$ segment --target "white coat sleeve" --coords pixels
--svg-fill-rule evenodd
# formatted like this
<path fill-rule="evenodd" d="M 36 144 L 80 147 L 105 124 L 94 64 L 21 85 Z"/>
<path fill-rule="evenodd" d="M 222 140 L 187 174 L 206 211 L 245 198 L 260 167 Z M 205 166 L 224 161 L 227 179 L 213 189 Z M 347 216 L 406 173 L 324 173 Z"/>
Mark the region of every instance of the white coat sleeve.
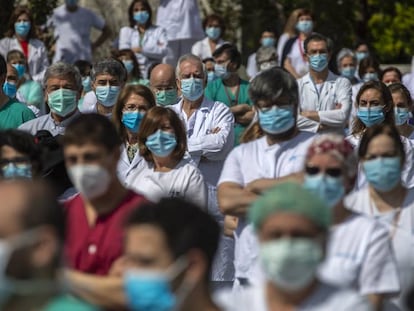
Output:
<path fill-rule="evenodd" d="M 413 161 L 414 157 L 414 148 L 413 141 L 401 136 L 402 141 L 404 146 L 405 154 L 405 161 L 402 173 L 402 179 L 403 185 L 407 187 L 407 188 L 411 188 L 414 187 L 414 165 Z"/>
<path fill-rule="evenodd" d="M 45 73 L 45 72 L 49 66 L 49 62 L 48 58 L 47 51 L 44 45 L 42 43 L 42 45 L 39 49 L 39 57 L 37 61 L 39 62 L 39 69 L 38 73 L 37 73 L 32 76 L 33 80 L 37 82 L 42 83 L 43 77 Z"/>
<path fill-rule="evenodd" d="M 338 77 L 335 83 L 335 104 L 340 105 L 340 109 L 326 110 L 318 112 L 321 124 L 323 124 L 336 127 L 345 126 L 349 118 L 350 113 L 351 109 L 352 93 L 352 87 L 350 81 L 346 78 Z"/>
<path fill-rule="evenodd" d="M 242 145 L 239 145 L 232 150 L 227 157 L 224 163 L 220 176 L 217 186 L 218 186 L 222 183 L 226 182 L 230 182 L 238 184 L 241 186 L 244 186 L 244 180 L 241 168 L 242 162 L 243 164 L 242 157 Z"/>
<path fill-rule="evenodd" d="M 228 153 L 232 148 L 234 144 L 234 119 L 233 115 L 228 107 L 222 103 L 216 102 L 212 112 L 214 121 L 210 126 L 210 132 L 217 127 L 221 129 L 218 133 L 193 136 L 188 139 L 188 150 L 192 156 L 202 156 L 210 160 L 224 160 Z"/>
<path fill-rule="evenodd" d="M 10 44 L 10 39 L 6 37 L 0 40 L 0 55 L 6 60 L 7 55 L 8 51 L 8 48 Z"/>
<path fill-rule="evenodd" d="M 119 44 L 118 48 L 121 50 L 122 49 L 130 49 L 132 48 L 131 35 L 133 30 L 129 27 L 123 27 L 120 29 L 119 36 Z"/>
<path fill-rule="evenodd" d="M 153 33 L 152 34 L 153 36 L 150 41 L 153 44 L 144 44 L 143 48 L 142 49 L 142 54 L 150 58 L 159 58 L 159 59 L 163 57 L 167 54 L 167 48 L 168 42 L 167 33 L 165 29 L 161 27 L 157 27 Z"/>
<path fill-rule="evenodd" d="M 313 120 L 307 118 L 301 115 L 302 109 L 307 106 L 305 101 L 310 98 L 309 97 L 311 93 L 306 92 L 307 88 L 307 84 L 303 83 L 304 80 L 305 79 L 301 78 L 297 80 L 298 85 L 298 89 L 300 90 L 299 102 L 297 116 L 297 125 L 298 129 L 305 131 L 308 131 L 313 133 L 317 133 L 319 128 L 320 123 Z M 308 109 L 303 109 L 306 110 L 310 110 Z M 315 109 L 310 109 L 313 110 Z"/>
<path fill-rule="evenodd" d="M 202 41 L 196 41 L 198 42 L 194 43 L 191 49 L 191 53 L 201 58 L 202 56 L 202 50 L 201 52 Z"/>

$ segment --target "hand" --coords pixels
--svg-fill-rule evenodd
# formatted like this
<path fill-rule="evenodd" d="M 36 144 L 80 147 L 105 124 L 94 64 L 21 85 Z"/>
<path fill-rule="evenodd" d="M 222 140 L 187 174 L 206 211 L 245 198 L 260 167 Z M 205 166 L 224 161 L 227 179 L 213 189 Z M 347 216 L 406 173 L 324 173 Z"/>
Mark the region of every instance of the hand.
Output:
<path fill-rule="evenodd" d="M 126 258 L 125 256 L 121 256 L 113 262 L 108 273 L 109 276 L 123 277 L 122 276 L 125 270 L 125 266 Z"/>
<path fill-rule="evenodd" d="M 224 218 L 224 226 L 223 224 L 224 230 L 224 235 L 229 237 L 233 237 L 233 234 L 236 229 L 237 229 L 238 223 L 238 217 L 226 215 Z"/>
<path fill-rule="evenodd" d="M 245 103 L 241 103 L 243 104 L 239 104 L 230 107 L 231 112 L 235 115 L 241 115 L 246 113 L 250 111 L 251 111 L 252 107 Z"/>
<path fill-rule="evenodd" d="M 337 109 L 341 109 L 342 108 L 342 104 L 340 103 L 336 103 L 335 107 L 336 111 Z"/>
<path fill-rule="evenodd" d="M 132 48 L 132 51 L 135 53 L 141 53 L 142 52 L 142 48 L 140 47 L 134 47 L 136 48 Z"/>

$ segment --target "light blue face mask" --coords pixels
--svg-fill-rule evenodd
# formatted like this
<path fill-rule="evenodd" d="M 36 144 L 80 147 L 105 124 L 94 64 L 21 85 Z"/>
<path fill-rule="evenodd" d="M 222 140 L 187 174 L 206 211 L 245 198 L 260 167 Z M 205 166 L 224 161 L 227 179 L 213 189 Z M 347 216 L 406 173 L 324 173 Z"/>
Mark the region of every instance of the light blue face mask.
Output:
<path fill-rule="evenodd" d="M 395 123 L 395 124 L 399 126 L 407 123 L 411 116 L 411 113 L 408 108 L 406 108 L 394 107 Z"/>
<path fill-rule="evenodd" d="M 300 32 L 308 34 L 308 33 L 312 32 L 313 28 L 313 22 L 308 20 L 304 21 L 299 21 L 296 25 L 296 29 Z"/>
<path fill-rule="evenodd" d="M 15 83 L 12 83 L 8 81 L 4 81 L 6 82 L 3 85 L 3 90 L 4 94 L 10 98 L 15 98 L 17 92 L 17 88 Z"/>
<path fill-rule="evenodd" d="M 265 47 L 273 47 L 275 44 L 275 39 L 271 37 L 264 37 L 266 38 L 262 38 L 261 43 L 262 46 Z"/>
<path fill-rule="evenodd" d="M 216 76 L 214 71 L 209 71 L 208 74 L 208 82 L 210 82 L 216 79 Z"/>
<path fill-rule="evenodd" d="M 137 133 L 141 122 L 145 114 L 146 113 L 141 113 L 137 111 L 126 111 L 122 113 L 122 122 L 128 130 L 129 130 L 134 133 Z"/>
<path fill-rule="evenodd" d="M 347 67 L 343 68 L 342 67 L 341 74 L 342 76 L 347 78 L 349 79 L 353 79 L 355 76 L 356 68 L 352 66 Z"/>
<path fill-rule="evenodd" d="M 260 109 L 258 112 L 259 124 L 263 131 L 270 134 L 281 134 L 291 129 L 295 124 L 295 119 L 293 114 L 292 107 L 286 108 L 274 106 L 272 108 L 264 110 Z"/>
<path fill-rule="evenodd" d="M 1 168 L 1 174 L 3 179 L 17 179 L 15 178 L 31 179 L 32 177 L 32 168 L 30 164 L 28 163 L 19 163 L 17 164 L 13 162 L 11 162 Z"/>
<path fill-rule="evenodd" d="M 25 65 L 23 64 L 12 64 L 12 65 L 16 70 L 18 74 L 18 78 L 21 79 L 25 73 L 26 69 Z"/>
<path fill-rule="evenodd" d="M 367 73 L 363 75 L 363 82 L 376 81 L 378 81 L 378 74 L 376 73 Z"/>
<path fill-rule="evenodd" d="M 370 108 L 366 107 L 359 107 L 357 113 L 357 117 L 364 123 L 366 127 L 370 127 L 376 124 L 381 124 L 385 119 L 385 117 L 382 106 L 375 106 Z"/>
<path fill-rule="evenodd" d="M 401 180 L 401 159 L 397 156 L 395 157 L 380 157 L 370 160 L 363 161 L 362 164 L 366 177 L 370 185 L 377 190 L 382 192 L 386 192 L 392 190 Z"/>
<path fill-rule="evenodd" d="M 15 25 L 14 24 L 16 34 L 20 35 L 18 36 L 26 37 L 28 34 L 31 28 L 31 23 L 28 21 L 23 21 L 19 22 L 16 22 Z"/>
<path fill-rule="evenodd" d="M 325 201 L 328 206 L 333 208 L 337 203 L 341 200 L 345 193 L 345 187 L 344 189 L 343 181 L 341 177 L 332 177 L 324 174 L 320 174 L 312 175 L 306 174 L 303 187 L 318 196 L 324 201 Z"/>
<path fill-rule="evenodd" d="M 362 60 L 368 57 L 369 55 L 369 53 L 367 52 L 356 52 L 355 55 L 357 59 L 358 63 Z"/>
<path fill-rule="evenodd" d="M 215 64 L 214 67 L 214 71 L 215 75 L 217 78 L 226 79 L 230 76 L 230 74 L 227 69 L 227 65 Z"/>
<path fill-rule="evenodd" d="M 139 24 L 143 25 L 146 24 L 149 18 L 149 13 L 146 11 L 137 11 L 139 12 L 135 12 L 133 16 L 134 20 Z"/>
<path fill-rule="evenodd" d="M 159 129 L 154 133 L 148 136 L 145 144 L 150 151 L 157 157 L 166 157 L 170 155 L 174 150 L 177 145 L 176 136 L 172 133 L 163 131 Z"/>
<path fill-rule="evenodd" d="M 83 91 L 86 93 L 91 91 L 92 89 L 91 84 L 91 80 L 90 76 L 85 76 L 87 77 L 83 77 L 82 80 Z"/>
<path fill-rule="evenodd" d="M 312 69 L 318 72 L 320 72 L 324 70 L 328 65 L 328 55 L 325 53 L 321 54 L 318 54 L 309 56 L 309 64 Z"/>
<path fill-rule="evenodd" d="M 205 31 L 205 32 L 209 39 L 216 40 L 220 37 L 221 33 L 221 28 L 219 27 L 207 27 Z"/>
<path fill-rule="evenodd" d="M 120 91 L 120 87 L 118 86 L 97 86 L 95 91 L 98 102 L 102 104 L 103 106 L 108 107 L 112 107 L 116 102 L 118 95 Z"/>
<path fill-rule="evenodd" d="M 189 78 L 187 79 L 181 79 L 181 90 L 183 97 L 189 100 L 190 101 L 195 101 L 197 100 L 203 95 L 204 91 L 204 83 L 203 79 L 195 78 Z"/>
<path fill-rule="evenodd" d="M 132 71 L 134 67 L 133 61 L 131 60 L 126 60 L 122 61 L 128 74 L 130 74 Z"/>

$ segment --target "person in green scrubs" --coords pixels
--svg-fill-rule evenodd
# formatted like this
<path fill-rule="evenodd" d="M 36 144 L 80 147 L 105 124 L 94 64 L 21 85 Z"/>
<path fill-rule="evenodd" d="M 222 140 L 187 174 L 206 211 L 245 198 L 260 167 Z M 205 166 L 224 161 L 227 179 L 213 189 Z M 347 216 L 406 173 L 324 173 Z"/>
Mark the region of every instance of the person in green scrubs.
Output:
<path fill-rule="evenodd" d="M 241 79 L 238 73 L 238 70 L 241 64 L 241 55 L 236 46 L 226 43 L 216 49 L 213 55 L 215 62 L 215 71 L 216 79 L 208 83 L 205 92 L 205 96 L 210 100 L 222 102 L 229 106 L 235 118 L 235 145 L 239 145 L 239 140 L 241 135 L 250 123 L 254 115 L 254 111 L 252 109 L 252 102 L 248 96 L 249 82 Z"/>

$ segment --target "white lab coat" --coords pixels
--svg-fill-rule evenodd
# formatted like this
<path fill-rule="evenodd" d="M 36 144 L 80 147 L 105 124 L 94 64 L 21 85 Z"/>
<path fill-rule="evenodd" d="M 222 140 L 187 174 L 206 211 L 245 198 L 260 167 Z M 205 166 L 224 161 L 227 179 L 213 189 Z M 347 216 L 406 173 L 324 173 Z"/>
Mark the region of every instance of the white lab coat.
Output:
<path fill-rule="evenodd" d="M 137 168 L 141 161 L 145 160 L 140 156 L 139 151 L 137 151 L 131 163 L 129 160 L 126 147 L 125 144 L 122 144 L 121 149 L 120 158 L 118 162 L 117 169 L 118 177 L 120 181 L 124 184 L 126 184 L 126 180 L 129 175 Z"/>
<path fill-rule="evenodd" d="M 246 71 L 250 79 L 252 79 L 257 75 L 258 71 L 256 59 L 256 53 L 252 53 L 248 58 L 247 64 Z"/>
<path fill-rule="evenodd" d="M 304 111 L 318 111 L 320 122 L 313 121 L 298 114 L 298 118 L 297 122 L 299 129 L 318 133 L 319 125 L 323 125 L 328 126 L 328 131 L 335 131 L 344 134 L 344 128 L 348 123 L 351 107 L 351 98 L 352 94 L 350 81 L 347 78 L 341 77 L 329 72 L 328 76 L 326 80 L 319 91 L 317 89 L 309 73 L 298 80 L 299 94 L 300 101 L 299 112 Z M 337 105 L 341 105 L 338 110 Z"/>
<path fill-rule="evenodd" d="M 212 55 L 214 51 L 212 51 L 209 42 L 209 38 L 207 37 L 202 40 L 198 41 L 192 46 L 191 53 L 201 58 L 202 60 L 206 58 L 212 57 Z M 226 43 L 226 42 L 220 38 L 217 43 L 216 48 L 216 49 L 220 46 Z"/>
<path fill-rule="evenodd" d="M 200 39 L 204 37 L 204 32 L 202 28 L 200 15 L 197 0 L 161 0 L 157 10 L 157 20 L 156 24 L 166 29 L 168 38 L 169 41 L 187 39 Z"/>
<path fill-rule="evenodd" d="M 132 28 L 128 26 L 126 27 L 122 27 L 119 33 L 119 49 L 129 49 L 141 47 L 143 52 L 135 54 L 140 67 L 141 75 L 144 79 L 148 77 L 148 69 L 151 64 L 157 62 L 162 62 L 162 58 L 167 55 L 167 48 L 168 42 L 166 30 L 162 27 L 151 25 L 145 32 L 140 45 L 141 38 L 138 30 L 136 27 Z"/>
<path fill-rule="evenodd" d="M 49 65 L 47 51 L 43 42 L 37 39 L 30 39 L 28 46 L 28 60 L 27 60 L 30 73 L 31 76 L 34 81 L 41 83 L 45 72 Z M 22 48 L 19 42 L 16 37 L 9 38 L 7 37 L 0 40 L 0 54 L 6 59 L 8 52 L 12 50 L 18 50 L 23 52 Z"/>
<path fill-rule="evenodd" d="M 412 288 L 414 277 L 414 192 L 413 188 L 407 190 L 407 194 L 401 207 L 401 212 L 397 223 L 395 223 L 395 215 L 396 211 L 392 211 L 384 213 L 379 212 L 375 204 L 372 200 L 369 193 L 369 186 L 351 194 L 345 200 L 346 206 L 353 211 L 372 217 L 386 226 L 389 232 L 396 259 L 401 288 L 401 293 L 398 299 L 393 299 L 392 302 L 399 306 L 403 310 L 408 310 L 402 307 L 404 304 L 403 299 L 405 294 Z"/>

